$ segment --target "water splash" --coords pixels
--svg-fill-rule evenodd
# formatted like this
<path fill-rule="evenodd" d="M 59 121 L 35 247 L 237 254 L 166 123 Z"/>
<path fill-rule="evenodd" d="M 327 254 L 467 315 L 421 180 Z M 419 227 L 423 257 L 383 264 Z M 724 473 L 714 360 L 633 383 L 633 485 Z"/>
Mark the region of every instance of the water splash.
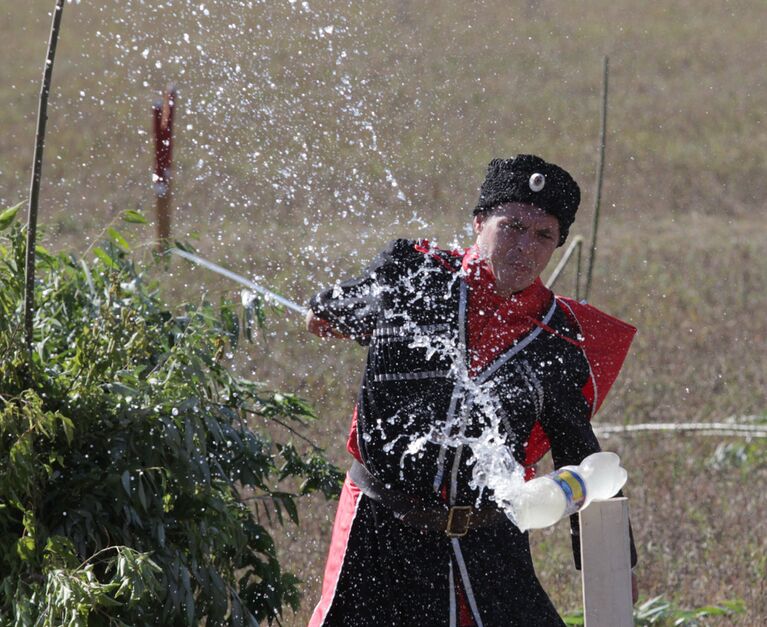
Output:
<path fill-rule="evenodd" d="M 450 377 L 455 383 L 455 388 L 461 391 L 465 400 L 458 411 L 432 426 L 428 432 L 413 437 L 405 449 L 400 460 L 400 467 L 404 468 L 406 460 L 411 457 L 421 457 L 428 445 L 435 445 L 443 449 L 466 449 L 470 452 L 466 463 L 472 467 L 472 477 L 468 485 L 477 492 L 477 506 L 485 493 L 516 525 L 515 503 L 520 497 L 521 489 L 525 482 L 524 469 L 511 453 L 513 442 L 509 441 L 503 423 L 503 416 L 493 380 L 480 381 L 472 377 L 467 366 L 465 348 L 455 335 L 438 335 L 426 332 L 412 320 L 404 320 L 401 331 L 411 337 L 408 347 L 423 349 L 427 361 L 438 355 L 450 364 Z M 403 281 L 414 302 L 424 296 L 417 286 L 422 280 L 424 273 L 439 271 L 424 264 L 415 273 L 403 277 Z M 470 437 L 466 432 L 469 416 L 474 411 L 481 415 L 484 425 L 479 435 Z M 402 436 L 398 436 L 387 445 L 391 449 Z M 459 281 L 461 274 L 457 273 L 455 279 Z"/>

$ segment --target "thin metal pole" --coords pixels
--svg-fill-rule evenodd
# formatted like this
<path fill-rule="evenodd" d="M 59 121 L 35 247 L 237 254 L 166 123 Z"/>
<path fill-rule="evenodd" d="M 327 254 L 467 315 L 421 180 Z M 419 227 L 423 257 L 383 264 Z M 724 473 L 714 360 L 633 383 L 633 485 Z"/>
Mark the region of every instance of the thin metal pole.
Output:
<path fill-rule="evenodd" d="M 592 230 L 592 239 L 584 298 L 588 300 L 592 284 L 593 272 L 597 243 L 597 239 L 600 211 L 603 180 L 607 122 L 608 94 L 609 58 L 604 56 L 603 73 L 602 107 L 601 118 L 600 147 L 595 196 L 593 225 Z"/>
<path fill-rule="evenodd" d="M 56 0 L 53 16 L 46 60 L 43 76 L 39 102 L 35 149 L 29 201 L 27 231 L 26 263 L 25 268 L 25 337 L 28 350 L 31 354 L 33 339 L 34 299 L 35 264 L 35 255 L 39 194 L 41 179 L 45 134 L 47 118 L 47 105 L 51 82 L 56 49 L 65 0 Z"/>
<path fill-rule="evenodd" d="M 575 292 L 576 300 L 580 301 L 580 288 L 582 280 L 582 245 L 577 246 L 576 261 L 576 269 L 575 288 Z"/>
<path fill-rule="evenodd" d="M 226 277 L 244 286 L 250 290 L 261 294 L 268 301 L 272 301 L 284 306 L 291 310 L 304 316 L 308 313 L 308 309 L 250 280 L 221 266 L 189 252 L 176 248 L 169 248 L 168 252 L 189 260 L 196 264 L 203 266 L 216 273 Z"/>
<path fill-rule="evenodd" d="M 577 258 L 578 260 L 577 277 L 580 278 L 580 252 L 583 242 L 583 236 L 577 235 L 572 240 L 563 254 L 560 260 L 545 284 L 547 288 L 552 288 L 565 268 L 575 250 L 578 254 Z"/>

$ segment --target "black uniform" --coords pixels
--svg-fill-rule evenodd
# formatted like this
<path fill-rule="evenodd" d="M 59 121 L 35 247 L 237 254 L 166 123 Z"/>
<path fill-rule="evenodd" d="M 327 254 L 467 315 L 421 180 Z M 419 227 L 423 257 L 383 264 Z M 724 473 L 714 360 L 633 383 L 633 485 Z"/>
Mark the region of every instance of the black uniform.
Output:
<path fill-rule="evenodd" d="M 467 324 L 467 285 L 461 271 L 461 257 L 437 249 L 419 250 L 412 241 L 396 240 L 372 262 L 361 278 L 336 285 L 318 294 L 310 303 L 314 313 L 370 347 L 358 402 L 358 446 L 363 465 L 382 482 L 432 505 L 492 507 L 487 489 L 481 493 L 472 485 L 473 457 L 471 441 L 489 427 L 495 428 L 520 464 L 524 459 L 524 446 L 535 422 L 539 420 L 550 442 L 555 465 L 579 464 L 587 455 L 601 450 L 589 423 L 593 408 L 581 393 L 590 376 L 589 362 L 578 344 L 579 328 L 553 297 L 542 321 L 480 372 L 468 377 Z M 460 583 L 477 625 L 489 627 L 563 624 L 533 571 L 527 535 L 507 519 L 455 539 L 437 531 L 417 529 L 400 521 L 389 508 L 359 493 L 350 496 L 348 484 L 338 514 L 350 519 L 336 522 L 330 559 L 338 563 L 332 584 L 327 586 L 310 625 L 440 625 L 456 625 L 456 583 Z"/>

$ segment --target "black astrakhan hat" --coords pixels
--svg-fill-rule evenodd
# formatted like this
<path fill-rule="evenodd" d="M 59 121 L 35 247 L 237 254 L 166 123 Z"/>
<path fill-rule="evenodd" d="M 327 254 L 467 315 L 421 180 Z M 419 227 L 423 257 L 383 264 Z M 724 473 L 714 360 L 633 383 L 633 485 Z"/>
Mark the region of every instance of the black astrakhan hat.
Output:
<path fill-rule="evenodd" d="M 580 188 L 567 171 L 536 156 L 522 154 L 510 159 L 494 159 L 489 163 L 486 178 L 482 185 L 478 202 L 474 210 L 474 215 L 493 208 L 507 202 L 516 202 L 534 205 L 557 219 L 560 226 L 560 234 L 559 247 L 565 242 L 580 202 Z"/>

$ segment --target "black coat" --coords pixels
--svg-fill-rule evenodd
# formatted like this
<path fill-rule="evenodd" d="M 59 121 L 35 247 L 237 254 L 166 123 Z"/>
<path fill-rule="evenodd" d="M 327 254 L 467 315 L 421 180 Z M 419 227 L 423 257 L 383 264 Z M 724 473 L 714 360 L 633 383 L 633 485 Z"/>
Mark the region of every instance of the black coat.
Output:
<path fill-rule="evenodd" d="M 311 302 L 312 311 L 341 331 L 370 346 L 358 402 L 358 444 L 363 463 L 377 478 L 438 507 L 446 495 L 450 505 L 488 505 L 489 494 L 472 486 L 474 463 L 471 440 L 490 427 L 518 462 L 524 461 L 524 447 L 534 423 L 539 420 L 550 441 L 555 465 L 579 464 L 586 456 L 601 449 L 590 425 L 592 408 L 581 393 L 591 373 L 585 354 L 577 344 L 578 328 L 553 297 L 543 321 L 546 330 L 537 326 L 478 374 L 469 378 L 466 344 L 467 286 L 461 275 L 461 258 L 435 248 L 425 253 L 406 240 L 396 240 L 374 260 L 360 278 L 335 285 L 317 295 Z M 476 529 L 460 539 L 410 527 L 397 520 L 387 508 L 363 495 L 358 497 L 341 558 L 343 564 L 321 625 L 455 625 L 455 581 L 460 580 L 478 626 L 562 625 L 533 571 L 527 536 L 508 520 L 491 528 Z"/>

